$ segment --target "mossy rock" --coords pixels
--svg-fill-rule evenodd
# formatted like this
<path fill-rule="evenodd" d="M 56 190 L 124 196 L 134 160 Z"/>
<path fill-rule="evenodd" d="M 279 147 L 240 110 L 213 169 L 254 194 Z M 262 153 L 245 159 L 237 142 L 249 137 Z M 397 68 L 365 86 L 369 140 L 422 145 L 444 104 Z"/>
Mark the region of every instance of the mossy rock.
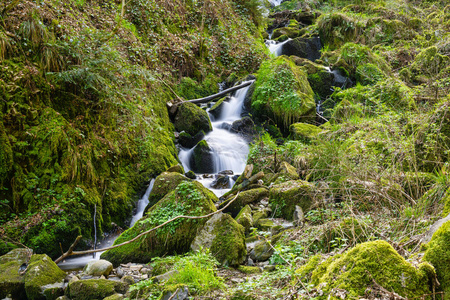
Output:
<path fill-rule="evenodd" d="M 188 133 L 192 136 L 194 136 L 199 132 L 203 130 L 206 133 L 212 130 L 212 126 L 208 116 L 207 112 L 200 108 L 196 105 L 192 103 L 188 102 L 184 102 L 178 109 L 175 119 L 174 123 L 176 130 L 180 132 L 184 131 Z"/>
<path fill-rule="evenodd" d="M 320 38 L 316 37 L 308 38 L 298 37 L 286 42 L 283 46 L 281 50 L 281 55 L 292 56 L 296 56 L 307 59 L 311 61 L 317 61 L 321 56 L 320 49 L 321 51 L 322 46 Z"/>
<path fill-rule="evenodd" d="M 171 254 L 180 254 L 189 251 L 190 245 L 198 231 L 206 223 L 206 219 L 193 220 L 185 219 L 180 219 L 137 239 L 139 240 L 115 249 L 108 250 L 101 255 L 101 258 L 110 261 L 115 266 L 132 261 L 135 262 L 148 263 L 153 257 Z M 157 203 L 149 209 L 146 215 L 131 228 L 127 230 L 123 233 L 115 240 L 114 245 L 120 244 L 131 239 L 144 232 L 168 220 L 180 215 L 201 216 L 216 211 L 214 203 L 218 201 L 217 197 L 209 190 L 204 187 L 201 183 L 184 181 Z"/>
<path fill-rule="evenodd" d="M 168 169 L 167 170 L 166 172 L 174 172 L 182 174 L 186 173 L 185 172 L 183 166 L 179 164 L 172 166 Z"/>
<path fill-rule="evenodd" d="M 308 182 L 300 180 L 292 180 L 274 186 L 270 189 L 269 198 L 270 207 L 271 207 L 276 217 L 281 217 L 287 220 L 292 220 L 296 205 L 300 206 L 305 214 L 308 212 L 313 204 L 315 188 L 314 185 Z"/>
<path fill-rule="evenodd" d="M 181 174 L 177 172 L 164 172 L 156 177 L 152 190 L 149 196 L 149 203 L 145 209 L 147 211 L 160 200 L 166 195 L 173 190 L 182 182 L 187 181 L 191 181 L 190 179 Z"/>
<path fill-rule="evenodd" d="M 320 69 L 316 72 L 307 76 L 309 77 L 307 77 L 311 87 L 316 94 L 320 96 L 321 99 L 325 99 L 328 96 L 332 94 L 332 89 L 334 81 L 334 77 L 335 77 L 333 73 L 323 69 Z"/>
<path fill-rule="evenodd" d="M 247 253 L 245 242 L 244 228 L 239 224 L 228 214 L 218 213 L 210 218 L 206 223 L 201 231 L 197 235 L 191 245 L 191 249 L 195 251 L 199 250 L 202 248 L 209 248 L 211 253 L 217 260 L 220 264 L 227 266 L 235 266 L 243 263 L 246 257 Z"/>
<path fill-rule="evenodd" d="M 215 168 L 213 152 L 206 140 L 202 140 L 195 146 L 192 154 L 189 160 L 190 167 L 194 172 L 199 173 L 213 173 L 216 171 Z"/>
<path fill-rule="evenodd" d="M 195 136 L 192 136 L 188 133 L 184 131 L 179 134 L 179 138 L 178 141 L 181 146 L 188 148 L 192 148 L 205 137 L 205 132 L 203 131 L 198 132 Z"/>
<path fill-rule="evenodd" d="M 258 71 L 253 94 L 251 107 L 256 117 L 265 120 L 269 117 L 274 119 L 278 127 L 287 129 L 293 123 L 301 121 L 312 121 L 315 117 L 315 107 L 314 94 L 307 80 L 305 69 L 297 66 L 290 60 L 283 56 L 264 62 Z"/>
<path fill-rule="evenodd" d="M 272 35 L 272 39 L 274 39 L 274 40 L 284 35 L 288 38 L 290 38 L 292 39 L 300 36 L 300 31 L 298 28 L 294 27 L 282 27 L 274 30 Z"/>
<path fill-rule="evenodd" d="M 322 132 L 322 129 L 316 126 L 311 124 L 301 123 L 295 123 L 290 126 L 290 128 L 291 138 L 294 140 L 298 140 L 307 143 L 316 138 L 318 134 Z"/>
<path fill-rule="evenodd" d="M 19 269 L 23 263 L 27 262 L 30 254 L 28 250 L 23 248 L 18 248 L 12 250 L 6 254 L 0 257 L 0 298 L 4 298 L 10 295 L 15 299 L 26 299 L 24 276 L 19 275 Z"/>
<path fill-rule="evenodd" d="M 253 227 L 253 222 L 252 211 L 249 205 L 247 205 L 241 209 L 236 218 L 236 222 L 244 227 L 245 232 L 247 233 L 249 232 L 251 227 Z"/>
<path fill-rule="evenodd" d="M 269 191 L 265 188 L 258 188 L 240 192 L 236 199 L 233 203 L 224 210 L 225 213 L 230 213 L 234 218 L 238 215 L 242 208 L 249 204 L 254 203 L 260 200 L 269 195 Z M 226 206 L 234 197 L 234 195 L 228 199 L 220 204 L 219 208 Z"/>
<path fill-rule="evenodd" d="M 254 212 L 252 215 L 254 224 L 258 222 L 260 219 L 267 218 L 269 215 L 269 210 L 265 209 L 261 210 L 259 210 Z"/>
<path fill-rule="evenodd" d="M 278 171 L 278 172 L 280 176 L 284 176 L 285 178 L 289 178 L 289 180 L 295 180 L 299 179 L 299 176 L 297 172 L 296 168 L 287 162 L 286 161 L 282 161 L 280 164 Z"/>
<path fill-rule="evenodd" d="M 326 270 L 318 280 L 319 285 L 324 293 L 319 299 L 326 299 L 333 296 L 333 290 L 338 288 L 347 292 L 347 297 L 352 298 L 357 298 L 365 296 L 368 288 L 375 281 L 384 288 L 405 297 L 410 298 L 420 297 L 425 294 L 429 294 L 430 290 L 428 285 L 429 279 L 429 269 L 426 271 L 422 268 L 417 269 L 409 263 L 395 251 L 391 245 L 384 241 L 373 241 L 360 244 L 344 253 L 341 257 L 331 262 L 326 268 Z"/>
<path fill-rule="evenodd" d="M 256 223 L 255 221 L 255 225 L 259 230 L 264 231 L 271 231 L 276 225 L 274 221 L 270 219 L 260 218 Z"/>
<path fill-rule="evenodd" d="M 105 279 L 90 279 L 86 280 L 80 280 L 71 282 L 65 292 L 66 296 L 73 300 L 90 300 L 103 299 L 107 297 L 118 293 L 125 294 L 128 289 L 128 285 L 122 282 L 109 280 Z"/>
<path fill-rule="evenodd" d="M 215 118 L 219 118 L 222 112 L 224 102 L 230 100 L 230 98 L 229 96 L 225 96 L 220 99 L 209 109 L 209 113 L 213 115 Z"/>
<path fill-rule="evenodd" d="M 426 246 L 426 250 L 424 255 L 423 260 L 433 265 L 436 271 L 437 278 L 441 285 L 440 287 L 445 294 L 444 299 L 446 300 L 450 299 L 450 221 L 448 221 L 440 227 L 433 235 L 431 240 Z"/>
<path fill-rule="evenodd" d="M 26 294 L 28 299 L 32 300 L 37 299 L 46 299 L 45 293 L 45 286 L 60 282 L 64 280 L 66 273 L 59 268 L 51 259 L 51 258 L 44 254 L 39 255 L 33 255 L 30 260 L 27 270 L 25 274 L 25 288 Z"/>
<path fill-rule="evenodd" d="M 282 232 L 278 234 L 273 236 L 270 241 L 265 240 L 261 240 L 256 243 L 255 247 L 251 250 L 250 254 L 249 254 L 252 259 L 256 261 L 265 261 L 269 259 L 273 254 L 274 253 L 274 249 L 273 245 L 275 245 L 282 236 Z"/>

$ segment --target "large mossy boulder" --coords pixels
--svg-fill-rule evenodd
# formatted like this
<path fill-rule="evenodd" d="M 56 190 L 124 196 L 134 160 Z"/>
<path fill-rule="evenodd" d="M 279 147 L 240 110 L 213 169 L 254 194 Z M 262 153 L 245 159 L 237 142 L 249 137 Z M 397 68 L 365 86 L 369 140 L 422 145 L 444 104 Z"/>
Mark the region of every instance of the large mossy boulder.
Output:
<path fill-rule="evenodd" d="M 294 213 L 297 206 L 301 207 L 304 213 L 307 213 L 313 205 L 315 192 L 315 186 L 311 183 L 300 180 L 292 180 L 279 184 L 275 185 L 270 189 L 269 198 L 269 202 L 275 216 L 284 218 L 288 220 L 293 220 Z"/>
<path fill-rule="evenodd" d="M 183 175 L 177 172 L 164 172 L 155 178 L 153 187 L 149 195 L 149 203 L 144 211 L 146 211 L 160 200 L 166 195 L 173 190 L 182 182 L 186 181 L 190 181 L 192 180 Z"/>
<path fill-rule="evenodd" d="M 109 262 L 105 260 L 100 259 L 100 260 L 91 261 L 84 267 L 83 272 L 84 274 L 94 276 L 103 276 L 101 275 L 108 277 L 111 272 L 113 269 L 113 265 Z"/>
<path fill-rule="evenodd" d="M 322 46 L 320 40 L 321 39 L 317 37 L 309 38 L 302 38 L 298 37 L 287 42 L 283 45 L 281 52 L 282 55 L 290 56 L 294 55 L 303 58 L 305 58 L 311 61 L 315 61 L 321 57 L 320 51 Z"/>
<path fill-rule="evenodd" d="M 240 192 L 236 199 L 223 211 L 229 213 L 234 217 L 238 215 L 242 208 L 249 204 L 254 203 L 260 200 L 269 195 L 269 191 L 265 188 L 258 188 Z M 234 195 L 228 199 L 220 204 L 219 208 L 226 206 L 234 197 Z"/>
<path fill-rule="evenodd" d="M 2 299 L 10 295 L 14 299 L 22 299 L 26 298 L 25 294 L 24 283 L 24 276 L 19 274 L 19 270 L 20 266 L 28 261 L 30 253 L 27 249 L 19 248 L 15 249 L 0 257 L 0 298 Z"/>
<path fill-rule="evenodd" d="M 403 297 L 410 299 L 423 296 L 430 293 L 428 282 L 432 278 L 434 271 L 431 265 L 425 263 L 420 265 L 418 270 L 397 253 L 392 246 L 385 241 L 373 241 L 360 244 L 349 250 L 341 256 L 339 255 L 335 258 L 330 258 L 318 265 L 318 257 L 313 257 L 315 262 L 309 270 L 313 273 L 313 285 L 319 287 L 324 294 L 317 299 L 337 299 L 336 291 L 342 293 L 349 299 L 358 299 L 365 296 L 374 288 L 374 281 L 388 291 L 396 293 Z"/>
<path fill-rule="evenodd" d="M 118 293 L 121 294 L 125 294 L 128 289 L 128 286 L 122 282 L 104 279 L 88 279 L 86 280 L 79 280 L 71 282 L 65 292 L 65 294 L 69 299 L 74 300 L 90 300 L 103 299 L 107 297 Z"/>
<path fill-rule="evenodd" d="M 433 235 L 431 240 L 426 246 L 426 250 L 424 255 L 423 260 L 428 262 L 433 265 L 436 271 L 437 277 L 445 294 L 444 299 L 446 300 L 450 299 L 450 221 L 448 221 L 440 227 Z"/>
<path fill-rule="evenodd" d="M 257 79 L 255 83 L 255 89 L 252 96 L 252 102 L 251 107 L 256 117 L 262 119 L 273 118 L 279 127 L 286 129 L 293 123 L 301 121 L 311 121 L 315 119 L 315 107 L 314 94 L 307 80 L 306 72 L 304 68 L 297 66 L 290 60 L 283 56 L 263 62 L 257 74 Z"/>
<path fill-rule="evenodd" d="M 193 136 L 188 133 L 184 131 L 180 132 L 178 141 L 181 146 L 188 148 L 192 148 L 205 137 L 205 133 L 202 129 L 202 131 L 200 131 L 195 135 Z"/>
<path fill-rule="evenodd" d="M 311 124 L 301 123 L 295 123 L 290 126 L 290 131 L 292 139 L 301 141 L 307 143 L 316 138 L 318 134 L 322 132 L 322 129 L 316 126 Z"/>
<path fill-rule="evenodd" d="M 203 226 L 207 220 L 205 219 L 194 220 L 184 219 L 178 219 L 177 221 L 170 223 L 163 227 L 147 234 L 141 237 L 136 241 L 118 248 L 112 249 L 107 251 L 102 254 L 101 258 L 112 262 L 114 266 L 132 261 L 146 263 L 150 261 L 153 257 L 171 254 L 180 254 L 189 251 L 190 245 L 197 233 Z M 127 230 L 118 237 L 114 243 L 116 245 L 130 240 L 140 234 L 168 220 L 180 215 L 198 216 L 217 211 L 213 203 L 218 200 L 216 196 L 199 182 L 188 182 L 186 181 L 181 183 L 172 191 L 150 208 L 146 215 L 131 228 Z"/>
<path fill-rule="evenodd" d="M 191 245 L 191 249 L 195 251 L 199 250 L 202 248 L 209 248 L 212 254 L 221 264 L 229 266 L 235 266 L 243 263 L 247 254 L 245 241 L 244 228 L 233 219 L 229 214 L 219 213 L 210 218 L 206 223 L 202 230 L 198 233 Z"/>
<path fill-rule="evenodd" d="M 194 172 L 199 173 L 214 173 L 215 171 L 214 157 L 213 152 L 206 140 L 201 140 L 195 147 L 189 160 L 190 167 Z"/>
<path fill-rule="evenodd" d="M 199 132 L 203 130 L 206 133 L 212 130 L 212 126 L 209 118 L 207 112 L 200 108 L 196 105 L 192 103 L 188 102 L 184 102 L 178 109 L 175 119 L 174 123 L 176 130 L 180 132 L 184 131 L 188 133 L 192 136 L 194 136 Z"/>
<path fill-rule="evenodd" d="M 282 36 L 285 36 L 292 39 L 300 36 L 300 31 L 298 27 L 290 26 L 286 27 L 277 28 L 273 31 L 272 38 L 274 40 L 275 40 Z"/>
<path fill-rule="evenodd" d="M 38 255 L 33 255 L 29 262 L 28 268 L 26 272 L 24 277 L 25 283 L 25 289 L 28 300 L 41 299 L 46 299 L 45 291 L 47 285 L 51 285 L 55 283 L 61 283 L 61 287 L 63 281 L 67 274 L 59 268 L 54 262 L 51 258 L 44 254 Z"/>

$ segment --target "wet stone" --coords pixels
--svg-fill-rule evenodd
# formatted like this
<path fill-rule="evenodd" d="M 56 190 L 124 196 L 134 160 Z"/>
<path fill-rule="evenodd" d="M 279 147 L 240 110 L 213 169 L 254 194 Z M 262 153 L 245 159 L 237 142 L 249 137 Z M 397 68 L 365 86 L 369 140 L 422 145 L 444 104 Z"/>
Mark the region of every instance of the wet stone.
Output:
<path fill-rule="evenodd" d="M 225 175 L 220 175 L 212 182 L 211 187 L 217 189 L 226 189 L 231 187 L 230 177 Z"/>

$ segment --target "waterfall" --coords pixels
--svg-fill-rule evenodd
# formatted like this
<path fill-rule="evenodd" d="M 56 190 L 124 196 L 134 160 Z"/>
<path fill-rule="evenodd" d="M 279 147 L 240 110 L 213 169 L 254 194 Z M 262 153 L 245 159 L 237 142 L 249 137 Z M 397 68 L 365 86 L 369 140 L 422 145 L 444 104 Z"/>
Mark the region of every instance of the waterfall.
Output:
<path fill-rule="evenodd" d="M 247 141 L 239 135 L 228 130 L 233 122 L 241 118 L 245 98 L 250 87 L 249 86 L 236 91 L 228 102 L 224 102 L 220 116 L 215 119 L 210 115 L 213 130 L 206 135 L 204 139 L 212 150 L 214 173 L 231 170 L 235 174 L 239 174 L 243 172 L 245 167 L 249 148 Z M 178 156 L 186 171 L 192 170 L 189 161 L 194 149 L 181 149 Z M 207 178 L 203 178 L 198 174 L 198 180 L 206 187 L 212 190 L 216 195 L 220 196 L 230 189 L 214 189 L 210 187 L 214 179 L 212 175 Z"/>
<path fill-rule="evenodd" d="M 70 257 L 59 263 L 58 266 L 63 270 L 73 270 L 83 268 L 87 263 L 91 261 L 100 259 L 102 252 L 97 252 L 92 255 L 88 255 L 75 257 Z M 143 215 L 144 210 L 148 203 L 148 198 L 154 184 L 154 179 L 151 179 L 148 187 L 143 197 L 138 201 L 137 206 L 136 213 L 132 217 L 130 224 L 131 228 Z M 114 242 L 118 235 L 110 235 L 101 242 L 98 248 L 105 248 L 111 246 Z M 94 249 L 96 249 L 96 245 L 94 245 Z"/>
<path fill-rule="evenodd" d="M 293 40 L 290 38 L 283 42 L 278 42 L 274 40 L 266 40 L 265 43 L 267 47 L 268 47 L 270 52 L 276 56 L 280 56 L 282 52 L 282 46 L 291 40 Z"/>
<path fill-rule="evenodd" d="M 130 223 L 130 228 L 133 227 L 136 222 L 141 218 L 142 218 L 144 211 L 149 202 L 149 196 L 154 184 L 154 179 L 151 179 L 151 180 L 147 189 L 143 197 L 138 201 L 137 205 L 136 212 L 133 216 Z"/>

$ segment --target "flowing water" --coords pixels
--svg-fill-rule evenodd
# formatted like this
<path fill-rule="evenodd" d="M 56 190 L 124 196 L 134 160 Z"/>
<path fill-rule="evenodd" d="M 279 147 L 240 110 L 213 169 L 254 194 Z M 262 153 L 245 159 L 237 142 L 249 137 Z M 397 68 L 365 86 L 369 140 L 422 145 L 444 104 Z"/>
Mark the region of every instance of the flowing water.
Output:
<path fill-rule="evenodd" d="M 283 42 L 278 42 L 274 40 L 270 40 L 270 39 L 265 41 L 266 46 L 268 47 L 270 52 L 274 54 L 276 56 L 280 56 L 282 52 L 282 46 L 291 40 L 293 40 L 290 38 Z"/>
<path fill-rule="evenodd" d="M 82 256 L 74 257 L 70 257 L 62 261 L 57 265 L 63 270 L 75 270 L 83 268 L 88 262 L 95 260 L 99 260 L 101 255 L 104 252 L 98 252 L 96 253 Z M 132 217 L 130 224 L 131 228 L 143 215 L 143 213 L 149 201 L 148 200 L 149 195 L 153 187 L 154 179 L 152 179 L 143 197 L 138 201 L 137 206 L 136 213 Z M 108 247 L 112 245 L 118 236 L 117 234 L 113 234 L 106 237 L 96 248 L 100 248 L 99 249 Z"/>
<path fill-rule="evenodd" d="M 250 87 L 250 85 L 235 92 L 229 101 L 223 103 L 221 115 L 216 119 L 211 115 L 209 115 L 212 123 L 213 130 L 206 135 L 204 139 L 212 150 L 213 162 L 213 173 L 217 173 L 230 170 L 235 174 L 239 174 L 243 172 L 245 168 L 249 147 L 247 142 L 244 138 L 237 134 L 229 131 L 228 129 L 234 121 L 241 119 L 245 97 Z M 202 174 L 197 174 L 197 180 L 201 182 L 204 186 L 212 190 L 218 196 L 222 195 L 230 189 L 215 189 L 210 186 L 214 180 L 215 175 L 205 176 Z M 186 172 L 192 169 L 189 162 L 191 155 L 193 155 L 193 149 L 181 149 L 178 156 Z M 231 186 L 235 183 L 231 180 Z"/>

